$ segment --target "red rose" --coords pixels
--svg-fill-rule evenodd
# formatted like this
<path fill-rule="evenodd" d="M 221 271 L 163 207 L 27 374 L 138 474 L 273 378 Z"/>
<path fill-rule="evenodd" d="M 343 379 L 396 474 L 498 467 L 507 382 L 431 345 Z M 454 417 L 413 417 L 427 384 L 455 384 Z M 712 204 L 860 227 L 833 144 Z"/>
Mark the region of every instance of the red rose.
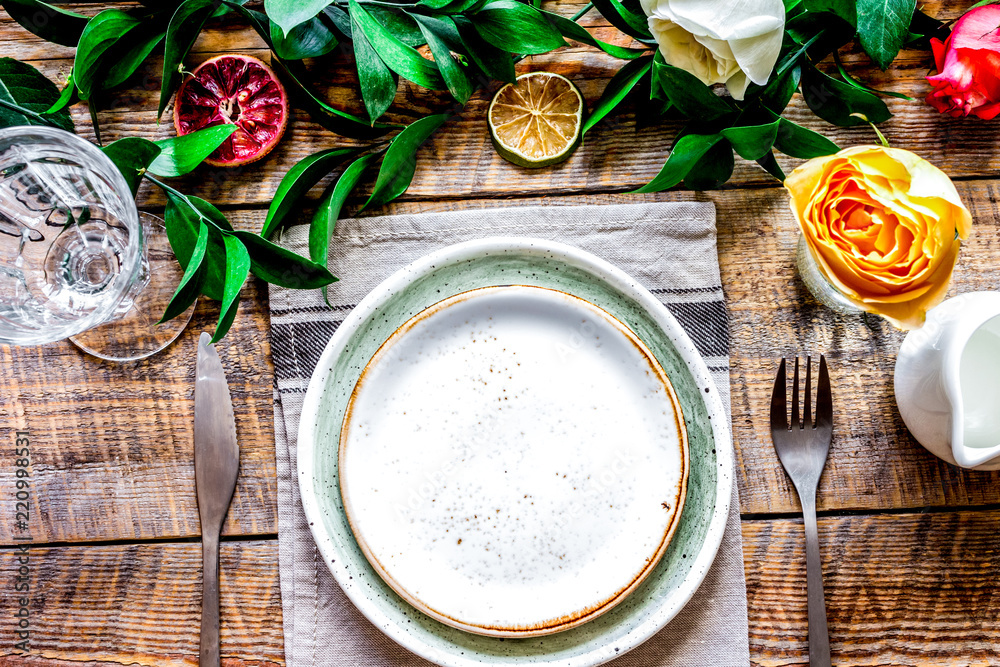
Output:
<path fill-rule="evenodd" d="M 927 102 L 941 112 L 957 117 L 973 114 L 983 119 L 991 119 L 1000 114 L 1000 5 L 986 5 L 974 9 L 962 16 L 945 42 L 935 39 L 931 42 L 938 74 L 926 78 L 935 87 L 926 98 Z"/>

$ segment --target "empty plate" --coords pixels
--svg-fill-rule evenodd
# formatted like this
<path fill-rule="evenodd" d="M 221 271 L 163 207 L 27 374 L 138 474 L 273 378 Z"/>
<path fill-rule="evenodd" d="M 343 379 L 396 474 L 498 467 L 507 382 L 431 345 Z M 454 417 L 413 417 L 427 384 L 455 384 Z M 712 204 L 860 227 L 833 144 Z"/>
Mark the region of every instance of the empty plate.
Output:
<path fill-rule="evenodd" d="M 574 627 L 611 609 L 640 584 L 662 556 L 680 516 L 687 476 L 687 447 L 682 412 L 663 368 L 633 332 L 600 308 L 565 292 L 533 286 L 496 286 L 456 294 L 417 314 L 390 336 L 362 371 L 348 406 L 340 436 L 339 471 L 344 508 L 357 541 L 371 565 L 396 592 L 420 610 L 448 625 L 479 634 L 521 637 L 548 634 Z"/>

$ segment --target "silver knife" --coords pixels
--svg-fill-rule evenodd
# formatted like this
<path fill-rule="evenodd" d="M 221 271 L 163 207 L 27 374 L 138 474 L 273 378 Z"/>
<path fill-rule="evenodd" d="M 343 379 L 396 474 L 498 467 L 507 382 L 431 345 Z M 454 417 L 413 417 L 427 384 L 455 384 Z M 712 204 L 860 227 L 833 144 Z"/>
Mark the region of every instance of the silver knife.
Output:
<path fill-rule="evenodd" d="M 219 538 L 223 521 L 234 493 L 239 467 L 239 449 L 236 439 L 235 421 L 228 385 L 220 359 L 208 333 L 202 333 L 198 345 L 194 430 L 196 491 L 200 517 L 203 551 L 203 600 L 199 667 L 218 667 L 220 663 L 219 622 Z"/>

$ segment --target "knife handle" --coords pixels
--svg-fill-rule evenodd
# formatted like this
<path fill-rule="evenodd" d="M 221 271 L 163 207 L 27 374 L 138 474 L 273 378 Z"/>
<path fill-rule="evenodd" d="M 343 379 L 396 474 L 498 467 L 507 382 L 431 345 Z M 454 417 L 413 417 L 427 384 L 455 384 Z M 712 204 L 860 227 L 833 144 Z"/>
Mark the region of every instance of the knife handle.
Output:
<path fill-rule="evenodd" d="M 217 531 L 210 531 L 202 536 L 203 554 L 203 599 L 200 642 L 200 656 L 199 663 L 200 667 L 220 667 L 220 635 L 219 582 L 219 539 Z"/>

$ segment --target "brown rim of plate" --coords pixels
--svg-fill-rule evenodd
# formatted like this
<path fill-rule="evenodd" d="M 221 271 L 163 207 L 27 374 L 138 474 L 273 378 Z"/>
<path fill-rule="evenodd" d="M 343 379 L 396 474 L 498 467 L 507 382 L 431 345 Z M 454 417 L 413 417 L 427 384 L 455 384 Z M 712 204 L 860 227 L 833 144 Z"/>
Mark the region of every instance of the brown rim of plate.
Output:
<path fill-rule="evenodd" d="M 355 539 L 368 562 L 383 580 L 388 585 L 414 608 L 447 625 L 474 634 L 505 638 L 525 638 L 549 635 L 576 627 L 605 613 L 622 601 L 642 583 L 662 558 L 677 527 L 685 502 L 689 469 L 689 454 L 687 434 L 682 407 L 667 375 L 654 355 L 630 328 L 603 309 L 579 297 L 559 290 L 532 285 L 511 284 L 477 288 L 453 295 L 431 305 L 410 318 L 386 339 L 367 363 L 353 389 L 345 412 L 339 437 L 338 456 L 338 480 L 344 513 Z M 449 307 L 485 293 L 514 287 L 543 290 L 557 294 L 573 302 L 578 302 L 610 323 L 627 337 L 655 370 L 674 409 L 675 426 L 680 435 L 681 457 L 680 487 L 674 501 L 676 509 L 657 549 L 632 581 L 601 602 L 573 613 L 527 626 L 502 627 L 471 624 L 449 616 L 427 605 L 413 595 L 391 576 L 371 550 L 356 525 L 351 508 L 343 464 L 347 443 L 346 437 L 355 400 L 368 372 L 394 344 L 420 322 Z"/>

